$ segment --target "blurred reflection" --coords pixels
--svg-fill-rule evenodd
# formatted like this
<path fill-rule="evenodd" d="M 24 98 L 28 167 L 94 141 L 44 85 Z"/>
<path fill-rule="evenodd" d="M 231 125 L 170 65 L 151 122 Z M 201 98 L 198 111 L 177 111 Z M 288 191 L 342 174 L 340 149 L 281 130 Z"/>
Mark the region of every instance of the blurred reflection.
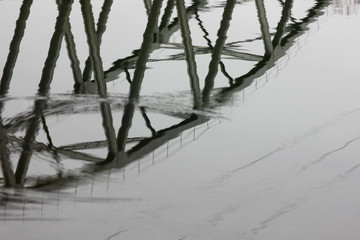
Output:
<path fill-rule="evenodd" d="M 339 14 L 345 15 L 349 15 L 358 14 L 360 9 L 360 1 L 358 0 L 335 0 L 333 3 L 335 7 L 335 12 Z"/>
<path fill-rule="evenodd" d="M 42 72 L 37 96 L 34 102 L 32 111 L 21 114 L 10 119 L 2 119 L 2 113 L 14 68 L 30 11 L 32 1 L 24 0 L 16 26 L 8 57 L 3 72 L 0 91 L 2 98 L 0 102 L 0 157 L 3 174 L 3 185 L 13 187 L 30 187 L 42 189 L 50 189 L 61 188 L 86 173 L 93 173 L 115 168 L 123 168 L 149 154 L 154 154 L 155 150 L 168 145 L 171 140 L 176 140 L 182 148 L 184 138 L 183 133 L 193 130 L 193 140 L 197 139 L 195 131 L 201 128 L 210 129 L 211 118 L 206 112 L 216 108 L 219 104 L 226 104 L 234 92 L 243 90 L 251 85 L 255 79 L 266 74 L 289 50 L 294 44 L 297 38 L 306 32 L 308 25 L 323 14 L 323 9 L 329 5 L 328 1 L 318 0 L 312 8 L 308 10 L 307 16 L 297 21 L 291 22 L 291 11 L 293 7 L 293 0 L 281 1 L 282 13 L 275 30 L 269 28 L 264 0 L 255 0 L 254 4 L 258 15 L 261 37 L 257 39 L 262 41 L 264 51 L 262 55 L 236 51 L 226 48 L 226 40 L 235 6 L 240 3 L 234 0 L 227 0 L 224 6 L 215 44 L 210 41 L 209 34 L 201 17 L 201 12 L 207 7 L 207 1 L 197 0 L 186 6 L 183 0 L 167 0 L 164 5 L 162 0 L 143 1 L 148 18 L 141 46 L 129 56 L 115 61 L 110 69 L 104 70 L 100 49 L 113 1 L 105 0 L 96 27 L 91 2 L 84 0 L 80 0 L 84 29 L 87 39 L 89 55 L 82 71 L 71 26 L 70 14 L 73 0 L 58 0 L 58 14 L 53 35 L 49 44 L 48 55 Z M 173 55 L 163 61 L 173 61 L 184 60 L 187 65 L 188 80 L 193 109 L 186 112 L 166 109 L 159 110 L 164 118 L 172 119 L 167 126 L 157 130 L 153 125 L 149 112 L 148 106 L 140 106 L 139 101 L 144 78 L 151 53 L 159 49 L 170 48 L 183 51 Z M 57 114 L 74 115 L 79 113 L 84 115 L 88 109 L 92 113 L 100 112 L 105 140 L 101 140 L 73 143 L 70 135 L 68 144 L 61 146 L 55 146 L 51 137 L 52 128 L 47 125 L 47 117 Z M 74 96 L 82 96 L 87 100 L 80 103 L 78 112 L 71 110 L 73 102 L 65 101 L 54 103 L 49 92 L 63 40 L 65 41 L 74 83 Z M 116 80 L 121 73 L 125 73 L 129 86 L 129 91 L 119 106 L 112 103 L 112 99 L 107 90 L 107 83 Z M 34 152 L 41 152 L 54 161 L 52 167 L 56 168 L 56 174 L 46 172 L 33 177 L 28 171 Z M 241 61 L 257 62 L 248 72 L 238 77 L 231 76 L 227 71 L 226 65 L 222 59 L 225 55 Z M 201 47 L 195 46 L 192 38 L 190 20 L 195 20 L 203 33 L 208 46 Z M 151 136 L 130 137 L 130 132 L 135 118 L 140 117 Z M 201 79 L 198 73 L 197 56 L 201 54 L 211 54 L 206 77 Z M 80 161 L 84 165 L 75 173 L 63 172 L 63 159 Z M 219 68 L 228 80 L 228 85 L 220 88 L 214 88 Z M 121 123 L 117 133 L 114 124 L 113 111 L 122 112 Z M 87 153 L 83 150 L 99 150 L 107 147 L 105 158 Z M 169 40 L 180 29 L 182 44 L 173 43 Z M 47 144 L 36 140 L 41 127 L 46 134 Z M 89 105 L 85 102 L 95 99 L 93 95 L 77 95 L 82 94 L 94 93 L 93 89 L 97 90 L 96 104 Z M 12 159 L 15 155 L 10 152 L 19 153 L 18 161 Z M 24 128 L 24 137 L 18 137 Z M 133 70 L 132 77 L 129 70 Z M 256 41 L 251 39 L 246 42 Z"/>

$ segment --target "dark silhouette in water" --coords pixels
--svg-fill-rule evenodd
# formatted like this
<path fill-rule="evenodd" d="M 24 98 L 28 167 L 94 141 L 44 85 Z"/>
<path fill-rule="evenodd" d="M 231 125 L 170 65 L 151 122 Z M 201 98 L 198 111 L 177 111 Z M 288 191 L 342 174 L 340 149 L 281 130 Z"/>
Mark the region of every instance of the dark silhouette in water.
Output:
<path fill-rule="evenodd" d="M 62 156 L 89 162 L 80 172 L 98 172 L 113 168 L 122 168 L 161 147 L 173 139 L 179 138 L 185 130 L 208 124 L 211 117 L 200 114 L 201 110 L 215 109 L 219 104 L 225 104 L 233 93 L 249 87 L 256 78 L 265 74 L 286 52 L 307 29 L 307 25 L 323 14 L 323 10 L 330 2 L 320 0 L 308 11 L 308 15 L 299 21 L 289 24 L 294 0 L 286 0 L 283 4 L 282 14 L 274 33 L 270 33 L 263 0 L 255 0 L 264 46 L 264 55 L 260 56 L 228 51 L 225 46 L 227 35 L 236 1 L 232 0 L 226 2 L 214 47 L 200 18 L 199 11 L 206 6 L 206 1 L 194 1 L 186 9 L 184 1 L 168 0 L 161 18 L 162 0 L 154 0 L 150 5 L 150 1 L 144 1 L 148 15 L 148 19 L 141 48 L 133 51 L 132 55 L 116 61 L 110 69 L 104 71 L 100 51 L 100 46 L 113 1 L 105 0 L 96 28 L 90 1 L 80 1 L 89 51 L 83 72 L 81 71 L 69 17 L 73 0 L 58 1 L 59 11 L 39 85 L 38 94 L 32 112 L 17 117 L 5 125 L 1 115 L 5 102 L 0 100 L 0 157 L 5 186 L 14 187 L 26 187 L 27 173 L 34 150 L 49 152 L 58 163 Z M 57 112 L 57 108 L 48 105 L 49 92 L 62 43 L 65 38 L 75 85 L 74 94 L 90 92 L 92 87 L 96 87 L 100 102 L 96 110 L 100 110 L 106 140 L 87 142 L 55 147 L 52 141 L 50 130 L 46 123 L 46 117 Z M 138 104 L 141 88 L 150 54 L 156 49 L 161 49 L 163 44 L 168 42 L 173 33 L 180 29 L 183 45 L 178 46 L 184 53 L 172 57 L 186 60 L 192 99 L 192 111 L 185 113 L 167 113 L 164 109 L 163 113 L 182 118 L 178 123 L 156 131 L 143 106 L 139 108 Z M 32 1 L 24 0 L 20 12 L 10 49 L 1 80 L 0 95 L 5 98 L 9 88 L 21 41 L 24 34 L 27 19 L 30 13 Z M 124 103 L 121 124 L 117 134 L 113 122 L 112 107 L 107 92 L 107 82 L 115 80 L 123 71 L 131 87 Z M 259 61 L 248 73 L 236 78 L 231 77 L 226 71 L 226 67 L 221 57 L 228 54 L 241 60 Z M 60 187 L 76 177 L 81 177 L 81 173 L 77 176 L 72 175 L 40 178 L 32 187 L 45 189 L 54 186 Z M 151 133 L 150 137 L 129 138 L 129 134 L 136 111 L 140 111 L 145 124 Z M 211 53 L 208 72 L 204 81 L 204 88 L 201 92 L 195 55 L 202 52 Z M 188 20 L 194 17 L 197 21 L 209 46 L 202 49 L 193 46 Z M 21 144 L 21 154 L 14 173 L 11 166 L 9 142 Z M 102 159 L 76 150 L 102 147 L 107 145 L 107 157 Z M 214 89 L 215 79 L 219 68 L 229 80 L 229 87 Z M 49 143 L 48 145 L 35 141 L 42 124 Z M 21 128 L 26 129 L 24 139 L 17 138 L 12 134 Z M 66 108 L 67 102 L 58 105 L 59 112 Z M 170 21 L 175 6 L 178 17 Z M 132 78 L 129 69 L 135 69 Z M 129 143 L 136 144 L 128 148 Z M 55 110 L 50 113 L 48 109 Z M 90 81 L 93 74 L 94 80 Z"/>

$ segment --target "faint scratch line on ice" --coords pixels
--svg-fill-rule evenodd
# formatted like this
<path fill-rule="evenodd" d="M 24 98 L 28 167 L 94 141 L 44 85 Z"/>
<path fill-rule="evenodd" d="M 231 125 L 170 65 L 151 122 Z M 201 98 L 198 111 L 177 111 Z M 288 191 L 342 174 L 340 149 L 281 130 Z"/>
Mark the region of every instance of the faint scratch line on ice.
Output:
<path fill-rule="evenodd" d="M 294 210 L 298 207 L 299 203 L 294 203 L 286 206 L 281 209 L 280 209 L 268 218 L 259 223 L 259 226 L 256 227 L 251 230 L 252 234 L 257 234 L 264 229 L 265 229 L 268 227 L 269 223 L 290 212 Z"/>
<path fill-rule="evenodd" d="M 334 184 L 341 181 L 342 180 L 346 179 L 348 177 L 355 171 L 360 167 L 360 164 L 358 164 L 354 166 L 345 172 L 337 176 L 333 181 L 335 183 L 331 183 L 329 184 Z"/>
<path fill-rule="evenodd" d="M 114 237 L 115 237 L 124 232 L 127 232 L 129 230 L 127 229 L 125 230 L 121 230 L 110 236 L 105 239 L 105 240 L 109 240 L 113 238 Z"/>
<path fill-rule="evenodd" d="M 273 155 L 278 152 L 286 149 L 286 146 L 282 146 L 272 151 L 257 159 L 240 167 L 235 169 L 220 177 L 214 182 L 222 182 L 227 179 L 229 178 L 238 172 L 244 169 L 248 168 L 265 159 Z"/>
<path fill-rule="evenodd" d="M 184 236 L 183 236 L 178 239 L 176 240 L 183 240 L 187 238 Z"/>
<path fill-rule="evenodd" d="M 270 223 L 283 216 L 284 215 L 289 213 L 297 209 L 302 205 L 310 200 L 310 199 L 320 195 L 322 193 L 326 192 L 326 189 L 339 183 L 349 177 L 357 170 L 360 168 L 360 162 L 343 173 L 338 175 L 333 179 L 329 181 L 327 181 L 319 185 L 318 187 L 314 188 L 304 196 L 299 198 L 298 200 L 285 206 L 281 208 L 272 215 L 266 219 L 260 222 L 257 227 L 254 227 L 251 231 L 252 234 L 257 234 L 268 227 Z"/>
<path fill-rule="evenodd" d="M 360 140 L 360 137 L 357 137 L 347 142 L 341 147 L 324 154 L 319 158 L 316 160 L 311 162 L 304 166 L 299 170 L 298 174 L 303 172 L 308 168 L 311 166 L 319 163 L 326 159 L 327 157 L 335 153 L 345 149 L 346 148 L 351 144 L 359 140 Z"/>
<path fill-rule="evenodd" d="M 238 172 L 242 170 L 252 166 L 257 163 L 273 155 L 278 152 L 286 149 L 295 145 L 299 144 L 310 137 L 321 132 L 330 127 L 332 127 L 342 122 L 349 117 L 360 113 L 360 109 L 358 108 L 345 112 L 340 114 L 331 121 L 327 122 L 326 123 L 316 127 L 305 133 L 301 136 L 296 138 L 288 144 L 284 144 L 280 147 L 251 162 L 231 171 L 215 180 L 215 182 L 222 182 L 229 178 Z M 324 155 L 317 160 L 314 164 L 321 161 L 329 155 L 342 149 L 337 149 Z M 358 137 L 353 139 L 341 148 L 346 148 L 350 144 L 355 141 L 360 140 L 360 137 Z M 299 171 L 300 173 L 303 169 Z M 303 167 L 307 168 L 308 166 Z"/>
<path fill-rule="evenodd" d="M 360 108 L 357 108 L 352 110 L 341 113 L 335 116 L 333 119 L 311 129 L 295 139 L 292 145 L 298 144 L 312 136 L 324 131 L 326 129 L 336 126 L 336 125 L 342 123 L 345 119 L 346 121 L 349 117 L 353 117 L 353 115 L 358 114 L 360 113 Z"/>

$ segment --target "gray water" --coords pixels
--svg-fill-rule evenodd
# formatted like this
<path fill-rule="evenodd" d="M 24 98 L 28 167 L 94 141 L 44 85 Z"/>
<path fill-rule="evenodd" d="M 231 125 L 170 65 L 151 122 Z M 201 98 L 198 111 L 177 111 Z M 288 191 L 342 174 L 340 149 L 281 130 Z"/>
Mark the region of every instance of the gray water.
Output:
<path fill-rule="evenodd" d="M 360 2 L 356 0 L 292 0 L 278 1 L 264 0 L 224 1 L 124 0 L 63 1 L 0 0 L 0 65 L 2 69 L 0 91 L 0 156 L 2 172 L 0 178 L 0 239 L 233 239 L 264 239 L 268 240 L 311 239 L 356 240 L 360 238 L 360 193 L 358 189 L 360 178 L 360 131 L 357 126 L 360 119 L 360 67 L 360 30 Z"/>

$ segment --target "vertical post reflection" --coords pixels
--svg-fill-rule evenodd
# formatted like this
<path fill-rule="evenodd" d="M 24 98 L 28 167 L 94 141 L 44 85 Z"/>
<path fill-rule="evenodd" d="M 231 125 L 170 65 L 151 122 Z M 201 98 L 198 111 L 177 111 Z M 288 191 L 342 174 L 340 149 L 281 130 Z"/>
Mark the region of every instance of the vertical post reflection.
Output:
<path fill-rule="evenodd" d="M 85 30 L 87 37 L 89 48 L 90 57 L 92 61 L 94 69 L 95 80 L 97 84 L 98 92 L 101 97 L 106 97 L 106 85 L 104 79 L 104 73 L 101 59 L 100 55 L 99 42 L 98 37 L 96 33 L 93 14 L 92 10 L 92 6 L 88 0 L 80 0 L 81 10 L 83 15 Z"/>
<path fill-rule="evenodd" d="M 221 22 L 220 27 L 217 34 L 218 38 L 216 42 L 212 53 L 212 57 L 209 66 L 209 70 L 207 75 L 205 79 L 205 85 L 203 91 L 203 101 L 205 105 L 208 104 L 210 98 L 210 94 L 214 86 L 214 80 L 217 74 L 218 70 L 218 66 L 221 58 L 221 54 L 227 37 L 227 31 L 230 25 L 230 21 L 232 17 L 233 10 L 237 0 L 228 0 L 226 3 L 223 14 Z"/>
<path fill-rule="evenodd" d="M 82 74 L 80 68 L 80 64 L 79 60 L 77 56 L 76 50 L 76 46 L 74 41 L 74 37 L 71 31 L 71 25 L 68 18 L 66 25 L 65 26 L 65 39 L 67 47 L 68 55 L 71 63 L 71 67 L 75 83 L 76 84 L 78 85 L 82 83 L 83 82 L 82 78 Z"/>
<path fill-rule="evenodd" d="M 62 42 L 64 34 L 66 22 L 69 17 L 71 9 L 71 6 L 73 2 L 72 0 L 63 0 L 63 2 L 59 8 L 59 14 L 55 26 L 55 30 L 50 42 L 50 46 L 47 59 L 46 59 L 41 78 L 39 86 L 39 94 L 45 94 L 49 91 L 50 85 L 52 81 L 54 72 L 61 47 Z"/>
<path fill-rule="evenodd" d="M 167 27 L 167 26 L 169 23 L 171 15 L 173 11 L 174 5 L 175 0 L 168 0 L 165 8 L 164 13 L 161 19 L 160 26 L 159 24 L 159 29 L 160 31 Z"/>
<path fill-rule="evenodd" d="M 258 16 L 260 24 L 262 34 L 264 45 L 265 51 L 265 55 L 271 55 L 273 48 L 271 41 L 270 33 L 269 31 L 269 27 L 266 15 L 265 5 L 264 4 L 264 0 L 255 0 L 256 6 L 258 12 Z"/>
<path fill-rule="evenodd" d="M 113 0 L 105 0 L 103 5 L 102 8 L 97 25 L 97 32 L 99 44 L 101 46 L 102 36 L 106 30 L 106 26 L 107 22 L 111 9 L 112 3 L 113 5 Z"/>
<path fill-rule="evenodd" d="M 107 102 L 103 102 L 100 104 L 100 108 L 103 121 L 102 123 L 107 141 L 108 145 L 108 153 L 106 158 L 108 162 L 108 160 L 112 160 L 116 157 L 118 150 L 115 130 L 113 125 L 113 121 L 110 104 Z"/>
<path fill-rule="evenodd" d="M 17 20 L 13 38 L 10 44 L 8 57 L 3 70 L 3 74 L 1 78 L 0 85 L 0 97 L 4 97 L 8 91 L 13 73 L 13 70 L 15 66 L 17 59 L 21 42 L 24 35 L 25 30 L 26 26 L 26 22 L 30 14 L 30 10 L 33 0 L 24 0 L 20 9 L 19 19 Z M 4 105 L 3 99 L 0 103 L 0 162 L 3 174 L 5 186 L 15 186 L 16 182 L 14 173 L 12 169 L 10 159 L 10 155 L 8 147 L 9 142 L 8 141 L 7 132 L 3 125 L 2 112 Z"/>
<path fill-rule="evenodd" d="M 41 78 L 39 86 L 38 95 L 42 97 L 46 96 L 50 88 L 50 85 L 52 81 L 54 71 L 59 54 L 64 33 L 65 29 L 65 25 L 69 16 L 71 10 L 72 0 L 64 0 L 59 9 L 59 14 L 56 21 L 54 33 L 50 42 L 50 46 L 47 59 L 46 59 Z M 23 185 L 25 181 L 25 178 L 33 151 L 33 145 L 37 134 L 39 130 L 40 122 L 43 110 L 46 105 L 46 99 L 36 99 L 33 111 L 33 117 L 29 120 L 29 124 L 27 128 L 22 149 L 23 149 L 18 162 L 16 172 L 15 171 L 16 184 Z"/>
<path fill-rule="evenodd" d="M 144 3 L 147 15 L 149 15 L 151 10 L 151 4 L 152 6 L 151 0 L 144 0 Z"/>
<path fill-rule="evenodd" d="M 143 78 L 146 67 L 146 63 L 148 60 L 153 40 L 153 34 L 157 26 L 159 16 L 163 0 L 154 0 L 151 9 L 147 25 L 143 37 L 143 41 L 136 64 L 133 80 L 130 87 L 129 100 L 124 109 L 121 126 L 118 133 L 118 138 L 117 143 L 118 147 L 119 155 L 123 155 L 125 149 L 126 141 L 130 129 L 132 124 L 132 120 L 134 113 L 135 107 L 135 103 L 138 99 Z"/>
<path fill-rule="evenodd" d="M 146 63 L 148 60 L 153 40 L 153 34 L 157 28 L 157 24 L 159 15 L 163 0 L 154 0 L 148 20 L 147 26 L 143 36 L 143 42 L 139 53 L 139 57 L 137 60 L 132 83 L 130 88 L 129 101 L 137 100 L 139 96 L 140 90 L 146 67 Z"/>
<path fill-rule="evenodd" d="M 272 44 L 274 48 L 278 46 L 285 31 L 286 25 L 289 19 L 291 14 L 291 10 L 293 5 L 293 0 L 286 0 L 283 7 L 282 14 L 281 18 L 278 24 L 276 29 L 276 33 L 273 39 Z"/>
<path fill-rule="evenodd" d="M 13 71 L 14 68 L 16 63 L 19 51 L 20 44 L 24 35 L 25 30 L 26 26 L 26 22 L 28 18 L 30 13 L 30 9 L 33 2 L 33 0 L 24 0 L 20 9 L 20 12 L 19 17 L 16 23 L 16 27 L 14 33 L 14 35 L 9 48 L 10 49 L 5 66 L 3 70 L 3 74 L 1 80 L 1 92 L 0 94 L 3 94 L 7 92 L 12 77 Z"/>
<path fill-rule="evenodd" d="M 96 32 L 98 37 L 98 41 L 99 47 L 100 47 L 102 39 L 102 36 L 106 29 L 106 25 L 113 1 L 114 0 L 105 0 L 103 6 L 102 5 L 102 10 L 99 16 L 99 18 L 97 26 L 97 30 Z M 90 81 L 90 80 L 93 68 L 92 61 L 90 57 L 86 60 L 83 75 L 83 82 Z"/>
<path fill-rule="evenodd" d="M 96 33 L 94 19 L 92 11 L 92 7 L 89 1 L 84 0 L 80 0 L 81 7 L 84 20 L 84 24 L 88 42 L 91 62 L 94 69 L 95 80 L 97 84 L 98 88 L 98 92 L 101 97 L 105 98 L 107 93 L 106 90 L 106 83 L 104 77 L 103 66 L 100 54 L 100 41 L 102 33 L 105 31 L 105 24 L 112 2 L 112 0 L 105 2 L 105 9 L 108 9 L 103 11 L 104 15 L 101 15 L 99 20 L 98 33 Z M 113 159 L 116 155 L 118 151 L 116 143 L 116 137 L 115 130 L 113 126 L 113 121 L 110 104 L 104 101 L 105 102 L 101 102 L 100 106 L 103 122 L 103 126 L 107 140 L 108 144 L 108 152 L 107 159 Z"/>
<path fill-rule="evenodd" d="M 178 13 L 179 21 L 180 19 L 181 30 L 183 42 L 185 49 L 185 54 L 188 70 L 188 74 L 190 79 L 190 83 L 193 94 L 194 109 L 200 107 L 201 102 L 200 101 L 200 89 L 199 78 L 197 72 L 196 62 L 195 60 L 194 51 L 192 45 L 191 35 L 186 14 L 186 10 L 184 0 L 176 0 L 176 2 Z"/>
<path fill-rule="evenodd" d="M 140 107 L 140 110 L 143 117 L 145 121 L 145 123 L 149 130 L 151 131 L 153 137 L 154 136 L 156 135 L 156 130 L 152 127 L 151 122 L 148 116 L 147 116 L 145 107 Z"/>
<path fill-rule="evenodd" d="M 203 37 L 206 41 L 209 48 L 213 51 L 214 48 L 210 39 L 208 38 L 209 34 L 205 28 L 201 19 L 200 18 L 199 11 L 198 13 L 198 8 L 196 8 L 195 13 L 196 17 L 195 17 L 198 22 L 198 24 L 200 28 L 203 32 L 204 33 Z M 228 78 L 230 86 L 231 85 L 233 84 L 233 78 L 227 73 L 225 65 L 222 60 L 219 61 L 220 68 L 225 77 Z"/>
<path fill-rule="evenodd" d="M 11 167 L 9 151 L 8 146 L 8 142 L 7 133 L 2 123 L 2 119 L 0 119 L 0 162 L 3 174 L 5 186 L 15 186 L 16 182 L 15 179 L 15 175 Z"/>

